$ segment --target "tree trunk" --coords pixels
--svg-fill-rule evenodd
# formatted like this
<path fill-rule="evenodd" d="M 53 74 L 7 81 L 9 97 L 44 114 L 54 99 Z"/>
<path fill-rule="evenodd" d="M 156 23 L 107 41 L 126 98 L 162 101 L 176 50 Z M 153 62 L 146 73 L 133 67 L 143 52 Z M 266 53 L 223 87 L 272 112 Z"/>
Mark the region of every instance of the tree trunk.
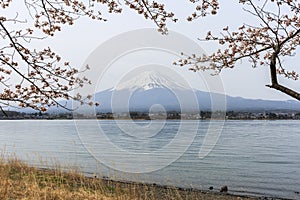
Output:
<path fill-rule="evenodd" d="M 277 79 L 276 66 L 276 60 L 278 53 L 276 52 L 279 52 L 279 47 L 277 47 L 278 49 L 276 49 L 271 58 L 270 66 L 271 80 L 272 84 L 270 85 L 266 85 L 266 86 L 280 91 L 300 101 L 300 94 L 297 92 L 293 90 L 279 84 Z"/>

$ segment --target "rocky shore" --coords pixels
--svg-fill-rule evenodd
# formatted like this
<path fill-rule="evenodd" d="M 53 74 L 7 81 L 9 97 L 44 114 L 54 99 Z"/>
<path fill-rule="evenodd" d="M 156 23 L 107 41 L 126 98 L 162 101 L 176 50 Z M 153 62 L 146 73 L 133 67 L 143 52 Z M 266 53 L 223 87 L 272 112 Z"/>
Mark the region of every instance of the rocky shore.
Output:
<path fill-rule="evenodd" d="M 0 158 L 0 199 L 43 199 L 80 200 L 84 199 L 89 200 L 95 200 L 102 199 L 107 200 L 118 199 L 131 200 L 135 199 L 138 200 L 142 199 L 153 200 L 187 199 L 204 200 L 264 200 L 275 200 L 276 198 L 261 197 L 241 196 L 234 195 L 230 193 L 230 187 L 224 186 L 218 189 L 212 187 L 205 191 L 193 189 L 153 184 L 133 182 L 112 180 L 105 177 L 100 178 L 87 176 L 73 170 L 49 169 L 45 169 L 32 167 L 16 159 L 5 160 Z"/>
<path fill-rule="evenodd" d="M 153 199 L 162 199 L 166 200 L 171 199 L 185 199 L 184 196 L 188 199 L 214 200 L 271 200 L 291 200 L 289 199 L 276 197 L 258 196 L 242 195 L 238 195 L 231 193 L 228 186 L 223 186 L 218 189 L 213 188 L 213 186 L 209 187 L 208 190 L 201 190 L 190 188 L 184 188 L 165 185 L 154 184 L 146 183 L 131 182 L 127 181 L 121 181 L 111 180 L 106 177 L 101 178 L 106 184 L 111 185 L 119 185 L 126 188 L 126 187 L 141 188 L 146 186 L 151 189 L 154 194 Z M 173 194 L 178 194 L 176 198 L 171 198 Z M 171 194 L 171 196 L 167 196 Z"/>

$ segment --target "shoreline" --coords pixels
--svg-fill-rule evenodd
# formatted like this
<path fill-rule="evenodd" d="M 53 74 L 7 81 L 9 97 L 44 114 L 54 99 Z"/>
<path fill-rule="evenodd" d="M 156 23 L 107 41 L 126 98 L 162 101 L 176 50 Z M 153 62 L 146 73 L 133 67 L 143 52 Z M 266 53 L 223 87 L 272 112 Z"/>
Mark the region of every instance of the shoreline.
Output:
<path fill-rule="evenodd" d="M 119 199 L 133 199 L 162 200 L 177 199 L 221 200 L 291 200 L 287 198 L 261 196 L 243 195 L 231 193 L 229 185 L 228 192 L 221 192 L 189 188 L 179 187 L 168 185 L 162 185 L 154 183 L 149 183 L 121 180 L 116 180 L 106 177 L 93 177 L 78 171 L 58 166 L 53 168 L 41 167 L 34 167 L 19 160 L 14 158 L 6 159 L 2 156 L 0 159 L 0 199 L 63 199 L 78 200 L 85 199 L 89 200 L 100 199 L 108 200 Z"/>
<path fill-rule="evenodd" d="M 283 198 L 284 197 L 267 196 L 256 194 L 258 195 L 252 194 L 254 195 L 248 194 L 237 194 L 230 192 L 230 185 L 228 189 L 228 192 L 224 192 L 216 191 L 216 189 L 212 190 L 207 189 L 207 190 L 198 189 L 185 187 L 181 187 L 169 185 L 165 185 L 156 183 L 143 182 L 124 180 L 117 180 L 107 177 L 93 177 L 90 173 L 90 175 L 81 174 L 81 172 L 78 173 L 83 176 L 85 180 L 94 181 L 99 181 L 109 187 L 111 186 L 125 188 L 129 187 L 138 188 L 149 188 L 153 190 L 158 194 L 176 193 L 180 193 L 184 194 L 199 197 L 195 199 L 212 200 L 269 200 L 293 200 L 295 199 Z M 52 173 L 56 169 L 46 168 L 36 168 L 39 170 Z M 66 171 L 62 173 L 68 174 L 70 172 Z M 159 200 L 162 198 L 154 198 Z M 177 199 L 182 199 L 181 197 Z"/>
<path fill-rule="evenodd" d="M 102 178 L 98 178 L 104 181 L 113 182 L 126 185 L 128 184 L 139 185 L 141 186 L 146 185 L 160 189 L 165 190 L 176 190 L 184 192 L 189 192 L 200 193 L 204 195 L 204 198 L 207 194 L 207 196 L 216 197 L 224 197 L 220 199 L 224 199 L 225 200 L 229 199 L 233 199 L 254 200 L 260 200 L 264 199 L 269 200 L 291 200 L 293 199 L 279 197 L 263 196 L 252 194 L 254 195 L 239 194 L 235 194 L 230 192 L 230 188 L 229 187 L 229 192 L 219 192 L 215 190 L 214 191 L 210 190 L 204 190 L 192 188 L 183 187 L 179 187 L 170 185 L 165 185 L 154 183 L 145 183 L 132 181 L 120 180 L 115 180 L 104 177 Z"/>
<path fill-rule="evenodd" d="M 216 119 L 169 119 L 137 119 L 125 118 L 121 118 L 113 119 L 115 118 L 110 119 L 92 118 L 0 118 L 0 121 L 53 121 L 57 120 L 58 121 L 63 121 L 84 120 L 88 120 L 107 121 L 126 121 L 130 120 L 135 121 L 179 121 L 206 121 L 204 122 L 211 121 L 300 121 L 300 119 L 249 119 L 251 118 L 243 119 Z"/>

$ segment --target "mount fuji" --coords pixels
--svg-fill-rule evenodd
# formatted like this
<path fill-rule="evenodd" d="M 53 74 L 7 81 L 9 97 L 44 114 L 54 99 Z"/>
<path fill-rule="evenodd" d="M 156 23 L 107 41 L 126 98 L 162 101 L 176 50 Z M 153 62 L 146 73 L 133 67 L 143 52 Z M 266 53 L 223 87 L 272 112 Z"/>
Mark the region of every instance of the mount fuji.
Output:
<path fill-rule="evenodd" d="M 187 90 L 188 86 L 184 85 L 177 81 L 177 82 L 170 77 L 166 76 L 154 71 L 146 71 L 136 76 L 131 79 L 126 81 L 114 88 L 114 89 L 119 91 L 122 90 L 142 90 L 144 91 L 154 89 L 162 89 Z"/>
<path fill-rule="evenodd" d="M 116 112 L 137 111 L 149 111 L 153 105 L 160 105 L 167 111 L 179 111 L 183 112 L 188 111 L 211 110 L 211 97 L 216 98 L 217 102 L 226 99 L 226 105 L 225 103 L 226 110 L 241 111 L 259 111 L 282 110 L 293 110 L 300 111 L 300 102 L 292 100 L 284 101 L 265 100 L 255 99 L 247 99 L 240 97 L 233 97 L 222 94 L 212 93 L 197 90 L 192 88 L 187 84 L 170 76 L 154 71 L 144 71 L 144 72 L 122 83 L 115 87 L 99 92 L 95 94 L 95 100 L 101 103 L 97 111 L 104 112 Z M 214 109 L 218 108 L 218 104 Z"/>
<path fill-rule="evenodd" d="M 96 101 L 100 102 L 100 110 L 117 112 L 134 111 L 147 111 L 154 105 L 159 105 L 163 107 L 167 111 L 178 111 L 182 110 L 182 105 L 185 109 L 185 111 L 194 111 L 200 109 L 194 104 L 190 103 L 190 106 L 185 106 L 190 102 L 187 98 L 195 94 L 189 88 L 187 84 L 183 84 L 177 81 L 170 77 L 153 71 L 146 71 L 124 82 L 113 88 L 97 93 L 95 96 Z"/>

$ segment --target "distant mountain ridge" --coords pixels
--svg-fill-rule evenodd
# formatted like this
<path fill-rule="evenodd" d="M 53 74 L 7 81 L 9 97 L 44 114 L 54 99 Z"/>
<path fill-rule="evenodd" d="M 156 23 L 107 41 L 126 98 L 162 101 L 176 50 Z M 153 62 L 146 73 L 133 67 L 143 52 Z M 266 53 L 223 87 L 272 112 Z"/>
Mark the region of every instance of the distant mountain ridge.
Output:
<path fill-rule="evenodd" d="M 99 92 L 95 94 L 95 100 L 101 103 L 97 111 L 104 112 L 119 112 L 134 111 L 148 111 L 153 105 L 158 104 L 164 107 L 165 111 L 182 111 L 182 106 L 180 103 L 184 102 L 185 111 L 210 110 L 212 105 L 211 97 L 221 101 L 226 98 L 226 110 L 241 111 L 252 111 L 257 110 L 261 111 L 268 110 L 295 110 L 300 111 L 300 102 L 292 100 L 284 101 L 265 100 L 255 99 L 248 99 L 240 97 L 234 97 L 222 94 L 211 93 L 198 90 L 192 89 L 185 84 L 157 72 L 150 71 L 146 71 L 115 87 L 104 91 Z M 190 107 L 187 105 L 192 98 L 195 98 L 199 105 L 195 106 L 192 102 Z"/>
<path fill-rule="evenodd" d="M 99 102 L 100 106 L 96 108 L 96 112 L 126 112 L 131 111 L 148 112 L 155 105 L 159 105 L 167 111 L 187 112 L 192 111 L 211 111 L 212 107 L 212 102 L 215 102 L 214 108 L 222 110 L 233 111 L 282 111 L 300 111 L 300 102 L 295 100 L 281 101 L 272 100 L 250 99 L 239 97 L 234 97 L 222 94 L 212 93 L 193 89 L 185 82 L 179 79 L 178 80 L 173 77 L 154 71 L 146 71 L 112 88 L 94 94 L 95 101 Z M 65 109 L 56 107 L 50 107 L 47 113 L 54 113 L 67 112 Z M 24 112 L 29 113 L 34 110 L 27 108 L 19 110 L 17 109 L 9 109 L 12 111 Z M 62 105 L 66 105 L 68 108 L 72 108 L 72 101 L 60 101 Z M 92 109 L 88 106 L 79 109 L 82 111 Z M 221 105 L 225 99 L 226 101 L 224 107 L 218 105 L 218 100 Z M 211 101 L 211 96 L 212 98 L 217 101 Z"/>

